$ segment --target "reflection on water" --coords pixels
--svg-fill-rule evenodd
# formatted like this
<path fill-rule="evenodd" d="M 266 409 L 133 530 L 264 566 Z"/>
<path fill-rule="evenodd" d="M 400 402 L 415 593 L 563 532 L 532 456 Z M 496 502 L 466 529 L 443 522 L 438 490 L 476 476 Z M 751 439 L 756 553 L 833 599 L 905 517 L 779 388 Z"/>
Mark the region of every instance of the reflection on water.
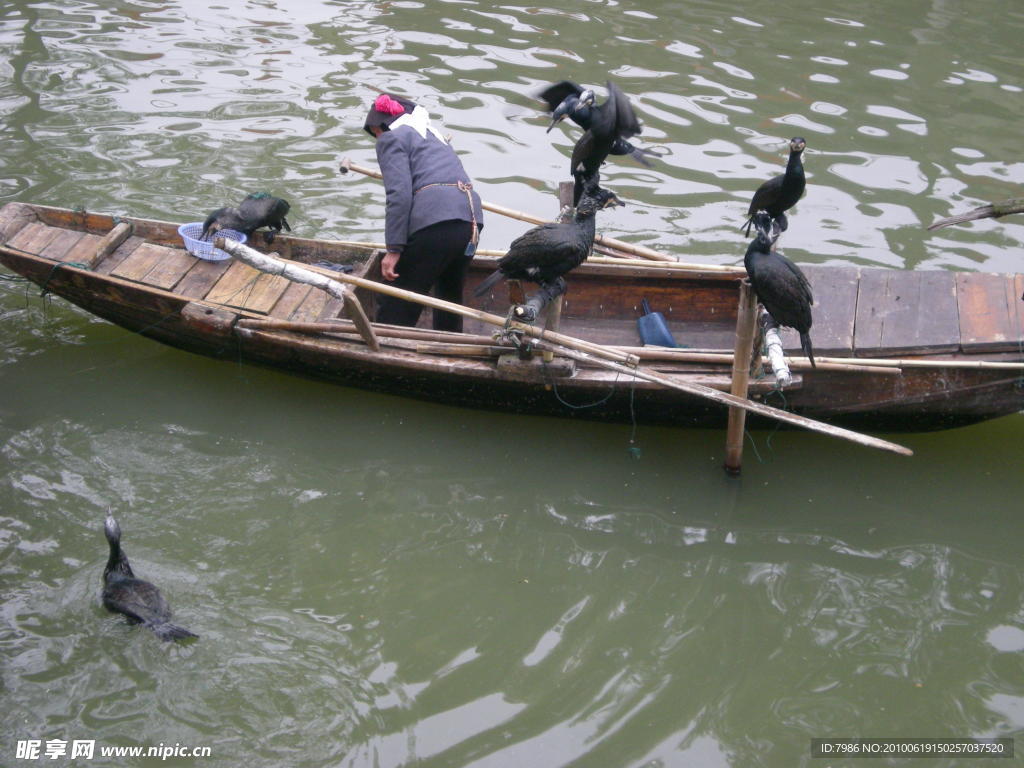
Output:
<path fill-rule="evenodd" d="M 630 427 L 506 417 L 398 401 L 187 356 L 122 332 L 14 283 L 0 282 L 0 561 L 5 585 L 0 636 L 5 765 L 18 739 L 96 738 L 100 744 L 209 744 L 214 765 L 352 765 L 808 765 L 810 738 L 828 736 L 1019 736 L 1024 729 L 1020 416 L 956 432 L 909 437 L 917 456 L 905 462 L 795 432 L 757 433 L 740 483 L 721 476 L 722 436 L 716 432 L 640 429 L 641 459 L 629 457 Z M 650 168 L 613 158 L 604 177 L 629 204 L 600 221 L 605 232 L 716 264 L 740 262 L 740 228 L 752 189 L 782 168 L 789 136 L 806 136 L 809 185 L 785 238 L 790 257 L 815 262 L 1018 272 L 1024 227 L 1010 218 L 927 234 L 922 225 L 985 200 L 1019 196 L 1020 39 L 1024 14 L 1010 3 L 985 11 L 939 0 L 873 7 L 569 0 L 556 8 L 456 2 L 91 2 L 11 4 L 0 13 L 0 197 L 186 221 L 262 188 L 290 199 L 298 235 L 380 239 L 383 211 L 379 182 L 336 174 L 341 155 L 372 165 L 374 148 L 360 128 L 370 97 L 392 86 L 421 101 L 445 125 L 487 200 L 549 216 L 578 129 L 548 127 L 529 94 L 562 77 L 600 86 L 611 76 L 629 93 L 646 126 L 639 142 L 663 154 Z M 104 611 L 96 598 L 106 549 L 100 525 L 108 505 L 118 510 L 132 564 L 165 592 L 179 620 L 202 635 L 192 646 L 166 646 Z M 483 246 L 502 249 L 525 225 L 489 215 Z"/>

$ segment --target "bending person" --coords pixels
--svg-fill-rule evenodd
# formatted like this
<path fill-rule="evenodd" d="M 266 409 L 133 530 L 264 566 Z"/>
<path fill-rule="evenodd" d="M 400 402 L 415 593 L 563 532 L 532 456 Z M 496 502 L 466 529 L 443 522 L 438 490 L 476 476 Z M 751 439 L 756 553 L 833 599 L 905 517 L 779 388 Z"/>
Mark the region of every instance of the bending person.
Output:
<path fill-rule="evenodd" d="M 481 201 L 454 150 L 440 133 L 432 127 L 426 110 L 403 98 L 382 93 L 374 102 L 363 128 L 377 139 L 376 153 L 386 190 L 385 239 L 387 252 L 382 262 L 382 276 L 397 287 L 423 294 L 434 288 L 436 297 L 461 304 L 466 270 L 473 257 L 483 222 Z M 424 306 L 390 296 L 378 298 L 377 322 L 407 326 L 415 326 Z M 439 310 L 433 310 L 433 329 L 462 332 L 462 316 Z"/>

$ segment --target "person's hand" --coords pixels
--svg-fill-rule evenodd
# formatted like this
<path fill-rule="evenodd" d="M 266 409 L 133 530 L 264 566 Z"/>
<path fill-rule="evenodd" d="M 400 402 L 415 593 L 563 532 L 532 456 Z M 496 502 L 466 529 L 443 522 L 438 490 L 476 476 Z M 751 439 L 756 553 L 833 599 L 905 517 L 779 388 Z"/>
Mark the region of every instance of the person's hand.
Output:
<path fill-rule="evenodd" d="M 399 276 L 395 268 L 400 258 L 401 254 L 396 252 L 389 252 L 382 258 L 381 265 L 381 269 L 382 277 L 388 281 L 393 281 Z"/>

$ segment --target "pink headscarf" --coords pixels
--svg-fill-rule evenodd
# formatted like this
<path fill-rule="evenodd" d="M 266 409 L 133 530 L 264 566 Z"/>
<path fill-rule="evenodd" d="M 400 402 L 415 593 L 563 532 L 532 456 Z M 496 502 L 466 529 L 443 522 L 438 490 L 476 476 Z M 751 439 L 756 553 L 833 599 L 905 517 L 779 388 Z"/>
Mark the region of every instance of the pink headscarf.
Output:
<path fill-rule="evenodd" d="M 404 98 L 384 93 L 376 98 L 370 110 L 364 123 L 364 130 L 373 135 L 371 128 L 379 126 L 386 129 L 395 119 L 404 114 L 412 112 L 416 107 L 415 103 Z"/>

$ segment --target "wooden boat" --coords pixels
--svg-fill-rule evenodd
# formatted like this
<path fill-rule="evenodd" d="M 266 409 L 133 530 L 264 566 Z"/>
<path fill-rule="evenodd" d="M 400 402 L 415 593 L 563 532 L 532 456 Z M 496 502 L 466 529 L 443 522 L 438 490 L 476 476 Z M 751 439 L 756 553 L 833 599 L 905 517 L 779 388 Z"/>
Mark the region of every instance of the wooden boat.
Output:
<path fill-rule="evenodd" d="M 382 346 L 371 350 L 353 323 L 338 316 L 342 303 L 317 288 L 259 272 L 239 261 L 201 261 L 184 250 L 175 224 L 11 202 L 0 210 L 0 263 L 46 290 L 118 325 L 180 349 L 237 362 L 243 361 L 345 385 L 461 406 L 556 416 L 684 426 L 724 425 L 728 409 L 680 391 L 557 355 L 547 363 L 538 355 L 524 361 L 509 343 L 493 340 L 491 327 L 470 319 L 461 335 L 374 325 Z M 748 396 L 830 423 L 885 429 L 920 430 L 953 427 L 1021 411 L 1024 406 L 1024 275 L 822 267 L 805 267 L 816 297 L 812 335 L 820 368 L 795 370 L 792 384 L 779 397 L 772 374 L 751 380 Z M 741 269 L 682 269 L 672 264 L 593 258 L 571 274 L 559 332 L 605 346 L 623 348 L 643 358 L 642 368 L 722 390 L 729 390 Z M 282 258 L 305 264 L 348 264 L 372 277 L 372 250 L 357 244 L 278 236 L 271 246 Z M 636 322 L 644 298 L 666 316 L 670 330 L 684 350 L 640 348 Z M 495 257 L 478 257 L 472 264 L 466 295 L 495 267 Z M 504 289 L 470 305 L 504 316 L 510 304 Z M 374 293 L 362 289 L 357 294 L 372 318 Z M 800 351 L 795 334 L 785 336 L 787 350 Z M 267 251 L 258 233 L 249 244 Z M 867 359 L 879 362 L 879 367 L 859 367 Z M 852 365 L 824 364 L 831 357 Z M 328 321 L 330 333 L 317 330 Z"/>

